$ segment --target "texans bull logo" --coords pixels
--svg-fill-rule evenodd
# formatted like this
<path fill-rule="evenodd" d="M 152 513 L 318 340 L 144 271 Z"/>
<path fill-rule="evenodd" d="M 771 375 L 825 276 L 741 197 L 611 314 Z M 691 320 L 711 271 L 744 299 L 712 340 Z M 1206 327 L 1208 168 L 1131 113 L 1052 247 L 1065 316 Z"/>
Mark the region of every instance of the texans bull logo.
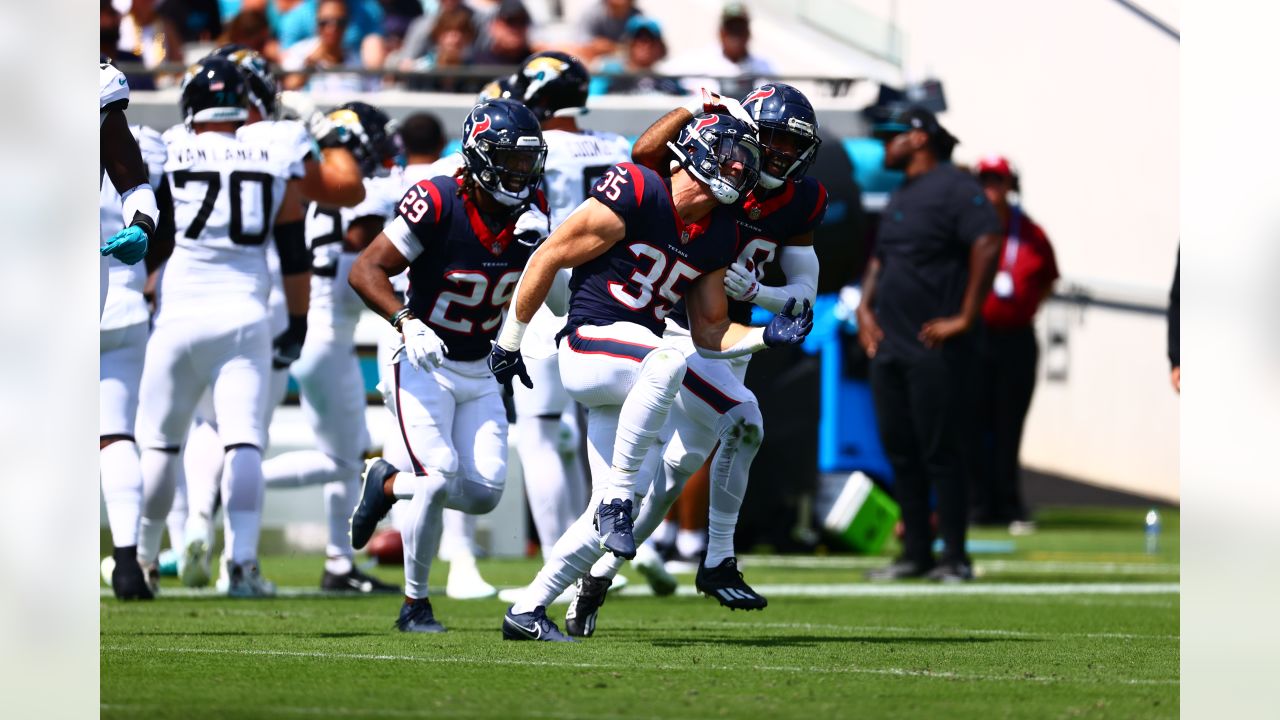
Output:
<path fill-rule="evenodd" d="M 467 139 L 467 145 L 473 144 L 476 137 L 490 128 L 492 123 L 490 118 L 487 114 L 483 114 L 481 120 L 473 124 Z"/>
<path fill-rule="evenodd" d="M 742 105 L 746 106 L 757 100 L 763 100 L 774 95 L 777 89 L 772 86 L 764 86 L 753 91 L 742 100 Z"/>
<path fill-rule="evenodd" d="M 718 118 L 714 115 L 708 115 L 700 120 L 694 125 L 693 130 L 694 134 L 698 133 L 703 129 L 714 125 L 718 122 Z"/>

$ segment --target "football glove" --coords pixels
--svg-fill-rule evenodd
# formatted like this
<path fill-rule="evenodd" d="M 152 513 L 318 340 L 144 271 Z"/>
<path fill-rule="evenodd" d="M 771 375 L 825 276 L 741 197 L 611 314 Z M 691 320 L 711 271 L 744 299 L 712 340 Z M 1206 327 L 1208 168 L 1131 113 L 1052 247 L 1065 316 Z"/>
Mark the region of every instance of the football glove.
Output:
<path fill-rule="evenodd" d="M 518 376 L 526 387 L 532 389 L 533 385 L 529 377 L 520 350 L 506 350 L 495 343 L 492 347 L 488 360 L 488 365 L 496 380 L 503 385 L 508 393 L 512 392 L 514 378 Z"/>
<path fill-rule="evenodd" d="M 323 113 L 318 110 L 314 101 L 309 95 L 296 91 L 283 91 L 279 98 L 281 116 L 285 119 L 293 119 L 302 122 L 320 147 L 334 147 L 342 145 L 346 139 L 344 129 L 337 126 Z"/>
<path fill-rule="evenodd" d="M 745 265 L 736 261 L 726 271 L 724 282 L 725 292 L 731 299 L 747 302 L 752 302 L 759 292 L 760 286 L 749 263 Z"/>
<path fill-rule="evenodd" d="M 429 371 L 439 367 L 443 364 L 447 351 L 447 347 L 435 333 L 419 319 L 410 316 L 401 323 L 401 330 L 404 342 L 402 348 L 406 359 L 413 365 L 419 369 Z"/>
<path fill-rule="evenodd" d="M 105 245 L 100 248 L 100 254 L 104 256 L 111 255 L 128 265 L 134 265 L 145 257 L 148 247 L 148 239 L 146 231 L 138 225 L 131 225 L 115 233 Z"/>
<path fill-rule="evenodd" d="M 523 245 L 536 248 L 549 234 L 549 218 L 542 210 L 531 203 L 516 220 L 513 231 L 515 240 Z"/>
<path fill-rule="evenodd" d="M 789 298 L 783 308 L 781 313 L 777 314 L 764 329 L 763 340 L 766 346 L 791 345 L 800 344 L 811 331 L 813 323 L 813 314 L 810 302 L 806 299 L 799 314 L 794 314 L 796 298 Z"/>
<path fill-rule="evenodd" d="M 300 357 L 307 330 L 307 315 L 290 315 L 287 329 L 273 340 L 273 357 L 272 364 L 274 369 L 286 369 Z"/>
<path fill-rule="evenodd" d="M 696 116 L 702 113 L 728 114 L 744 122 L 754 130 L 758 129 L 756 121 L 736 99 L 720 95 L 705 88 L 701 88 L 694 100 L 684 107 L 693 115 Z"/>

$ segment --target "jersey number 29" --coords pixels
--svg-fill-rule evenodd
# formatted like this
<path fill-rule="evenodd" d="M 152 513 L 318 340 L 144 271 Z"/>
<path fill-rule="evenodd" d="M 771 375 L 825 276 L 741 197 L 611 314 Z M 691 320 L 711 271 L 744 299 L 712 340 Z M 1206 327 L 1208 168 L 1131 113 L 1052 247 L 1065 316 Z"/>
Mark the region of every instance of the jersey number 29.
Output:
<path fill-rule="evenodd" d="M 488 276 L 482 272 L 457 270 L 445 273 L 445 279 L 452 281 L 459 291 L 447 290 L 440 293 L 429 316 L 431 324 L 457 333 L 469 335 L 475 332 L 475 321 L 464 317 L 455 319 L 448 316 L 451 305 L 455 304 L 468 308 L 478 307 L 487 300 L 496 311 L 493 316 L 480 322 L 480 332 L 489 332 L 496 328 L 502 319 L 501 308 L 511 300 L 521 271 L 507 271 L 491 287 Z"/>

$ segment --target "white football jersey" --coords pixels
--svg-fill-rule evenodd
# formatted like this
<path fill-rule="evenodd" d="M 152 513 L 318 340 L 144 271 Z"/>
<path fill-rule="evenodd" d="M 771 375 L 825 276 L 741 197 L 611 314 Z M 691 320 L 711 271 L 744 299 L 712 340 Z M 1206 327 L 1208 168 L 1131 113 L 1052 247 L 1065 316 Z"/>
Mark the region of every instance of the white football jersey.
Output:
<path fill-rule="evenodd" d="M 343 250 L 343 242 L 350 224 L 357 219 L 371 216 L 391 220 L 404 193 L 403 178 L 396 172 L 388 176 L 363 179 L 365 199 L 353 208 L 334 208 L 312 203 L 308 207 L 306 219 L 306 239 L 312 254 L 312 273 L 310 303 L 309 326 L 354 327 L 365 307 L 363 302 L 348 285 L 348 273 L 357 253 Z"/>
<path fill-rule="evenodd" d="M 129 100 L 129 87 L 126 78 L 121 71 L 109 63 L 100 63 L 100 127 L 104 121 L 108 113 L 113 110 L 123 110 L 127 107 Z"/>
<path fill-rule="evenodd" d="M 626 139 L 617 134 L 587 130 L 572 132 L 557 130 L 545 130 L 543 136 L 548 148 L 543 186 L 550 208 L 549 216 L 552 230 L 558 227 L 570 213 L 586 199 L 590 187 L 616 164 L 631 161 L 631 147 Z"/>
<path fill-rule="evenodd" d="M 129 266 L 114 257 L 108 257 L 109 287 L 100 325 L 102 329 L 113 329 L 148 321 L 149 313 L 143 294 L 146 277 L 145 263 L 140 262 Z M 148 169 L 148 179 L 153 188 L 159 187 L 163 175 L 167 149 L 159 133 L 151 128 L 133 125 L 129 127 L 139 146 L 142 157 Z M 120 195 L 110 182 L 101 184 L 100 201 L 100 246 L 105 245 L 110 238 L 124 226 Z"/>
<path fill-rule="evenodd" d="M 299 157 L 264 139 L 245 139 L 225 132 L 170 133 L 165 171 L 174 203 L 175 249 L 165 268 L 160 294 L 162 304 L 157 322 L 183 315 L 233 314 L 249 323 L 265 316 L 271 280 L 266 260 L 274 222 L 289 180 L 302 177 L 305 170 Z"/>

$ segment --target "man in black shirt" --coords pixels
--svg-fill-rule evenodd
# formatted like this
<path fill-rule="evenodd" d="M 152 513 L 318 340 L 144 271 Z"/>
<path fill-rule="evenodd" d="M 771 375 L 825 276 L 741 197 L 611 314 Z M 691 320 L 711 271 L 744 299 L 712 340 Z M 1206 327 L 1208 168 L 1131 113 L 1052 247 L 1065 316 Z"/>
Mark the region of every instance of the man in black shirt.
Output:
<path fill-rule="evenodd" d="M 1001 244 L 999 220 L 976 180 L 950 164 L 951 152 L 957 142 L 926 109 L 909 107 L 894 111 L 874 132 L 885 144 L 884 166 L 905 172 L 905 183 L 893 194 L 882 216 L 874 250 L 865 274 L 862 300 L 857 312 L 859 339 L 871 360 L 870 380 L 882 444 L 894 470 L 895 493 L 901 506 L 904 528 L 903 555 L 891 565 L 870 574 L 870 578 L 887 580 L 923 576 L 948 582 L 972 579 L 972 569 L 964 549 L 968 507 L 964 455 L 972 404 L 966 396 L 975 348 L 973 336 L 981 321 L 981 307 L 990 287 Z M 944 552 L 940 563 L 935 563 L 931 547 L 930 488 L 935 488 Z"/>

